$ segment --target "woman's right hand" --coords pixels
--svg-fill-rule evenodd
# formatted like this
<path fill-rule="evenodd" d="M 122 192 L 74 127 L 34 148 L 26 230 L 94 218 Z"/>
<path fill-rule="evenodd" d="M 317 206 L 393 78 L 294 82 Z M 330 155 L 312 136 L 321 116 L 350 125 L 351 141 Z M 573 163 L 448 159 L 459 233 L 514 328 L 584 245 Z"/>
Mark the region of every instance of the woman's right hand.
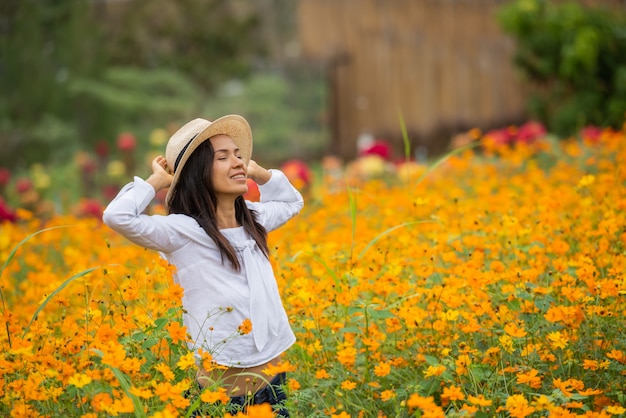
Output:
<path fill-rule="evenodd" d="M 156 192 L 169 187 L 171 184 L 173 177 L 167 170 L 167 164 L 166 160 L 163 156 L 159 155 L 153 159 L 151 166 L 152 170 L 152 174 L 148 177 L 147 182 L 152 185 Z"/>

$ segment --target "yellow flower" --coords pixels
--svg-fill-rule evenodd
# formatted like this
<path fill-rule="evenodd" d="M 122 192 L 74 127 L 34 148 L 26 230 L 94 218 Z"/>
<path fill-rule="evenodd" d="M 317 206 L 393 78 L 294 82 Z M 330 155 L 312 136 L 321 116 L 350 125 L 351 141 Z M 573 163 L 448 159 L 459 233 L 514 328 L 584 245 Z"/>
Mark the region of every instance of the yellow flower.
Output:
<path fill-rule="evenodd" d="M 72 376 L 68 381 L 68 383 L 80 389 L 92 382 L 92 378 L 86 375 L 81 373 L 77 373 Z"/>
<path fill-rule="evenodd" d="M 195 366 L 196 365 L 195 356 L 193 352 L 190 352 L 186 354 L 182 356 L 181 356 L 176 366 L 183 370 L 187 370 L 187 369 Z"/>
<path fill-rule="evenodd" d="M 446 370 L 446 366 L 442 365 L 432 366 L 432 365 L 428 367 L 424 373 L 424 377 L 426 378 L 435 376 L 439 376 L 443 374 Z"/>
<path fill-rule="evenodd" d="M 558 348 L 562 349 L 566 347 L 568 343 L 569 340 L 565 334 L 559 331 L 554 331 L 556 332 L 549 333 L 547 337 L 550 342 L 552 347 L 556 349 Z"/>
<path fill-rule="evenodd" d="M 504 351 L 510 354 L 514 352 L 514 350 L 513 341 L 511 337 L 507 335 L 503 335 L 499 337 L 499 341 L 501 346 Z"/>
<path fill-rule="evenodd" d="M 582 188 L 587 187 L 594 183 L 595 179 L 595 176 L 590 174 L 582 177 L 578 183 L 578 188 Z"/>
<path fill-rule="evenodd" d="M 610 405 L 612 406 L 608 406 L 606 410 L 607 412 L 613 415 L 621 415 L 626 413 L 626 408 L 616 405 Z"/>

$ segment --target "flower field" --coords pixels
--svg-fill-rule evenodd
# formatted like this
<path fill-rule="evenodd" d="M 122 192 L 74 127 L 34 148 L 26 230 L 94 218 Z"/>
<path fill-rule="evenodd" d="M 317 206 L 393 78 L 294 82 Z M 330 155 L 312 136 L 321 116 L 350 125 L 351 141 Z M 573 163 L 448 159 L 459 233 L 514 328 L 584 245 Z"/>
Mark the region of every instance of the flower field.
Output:
<path fill-rule="evenodd" d="M 558 141 L 547 135 L 532 141 L 503 142 L 485 134 L 478 145 L 461 148 L 428 167 L 406 163 L 393 172 L 369 177 L 320 177 L 308 191 L 304 211 L 269 237 L 273 265 L 298 342 L 286 354 L 281 370 L 288 371 L 289 410 L 296 417 L 626 417 L 626 169 L 626 133 L 606 129 L 595 136 Z M 0 253 L 3 322 L 0 326 L 0 416 L 22 417 L 190 416 L 193 409 L 206 416 L 226 416 L 224 391 L 217 383 L 200 392 L 194 384 L 194 357 L 185 349 L 186 331 L 180 323 L 182 290 L 172 282 L 170 268 L 153 252 L 141 249 L 109 230 L 97 219 L 56 215 L 44 223 L 21 210 L 18 222 L 1 224 Z M 261 407 L 249 409 L 248 416 L 270 417 L 272 412 Z M 205 367 L 215 367 L 206 353 Z"/>

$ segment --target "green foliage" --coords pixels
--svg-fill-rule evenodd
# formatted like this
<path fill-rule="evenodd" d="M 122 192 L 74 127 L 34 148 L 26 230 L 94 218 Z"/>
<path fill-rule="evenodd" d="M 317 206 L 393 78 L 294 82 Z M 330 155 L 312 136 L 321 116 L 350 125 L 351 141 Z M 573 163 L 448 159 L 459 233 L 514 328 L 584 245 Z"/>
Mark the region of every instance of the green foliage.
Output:
<path fill-rule="evenodd" d="M 67 85 L 74 77 L 93 75 L 102 58 L 97 54 L 96 36 L 97 30 L 88 13 L 89 3 L 77 0 L 68 0 L 56 2 L 26 0 L 18 2 L 3 2 L 1 14 L 3 23 L 0 27 L 0 55 L 2 59 L 0 71 L 0 146 L 4 151 L 0 157 L 0 165 L 12 165 L 24 161 L 32 161 L 53 150 L 62 151 L 70 144 L 77 141 L 79 125 L 71 121 L 82 114 L 79 104 L 68 99 Z"/>
<path fill-rule="evenodd" d="M 276 164 L 291 158 L 302 158 L 311 159 L 322 154 L 326 144 L 326 138 L 323 130 L 320 126 L 320 111 L 323 107 L 324 101 L 323 87 L 321 79 L 313 74 L 301 72 L 298 77 L 291 78 L 279 73 L 265 72 L 256 74 L 244 81 L 232 81 L 224 85 L 215 96 L 208 97 L 203 113 L 210 119 L 229 113 L 244 114 L 252 127 L 255 144 L 254 154 L 256 159 L 267 164 Z"/>
<path fill-rule="evenodd" d="M 626 21 L 626 14 L 595 8 L 587 8 L 579 4 L 571 3 L 554 4 L 545 0 L 516 0 L 502 7 L 498 16 L 500 23 L 506 32 L 514 37 L 517 43 L 515 63 L 535 89 L 528 103 L 530 114 L 545 123 L 551 131 L 566 137 L 586 125 L 621 127 L 626 111 Z"/>
<path fill-rule="evenodd" d="M 258 23 L 255 15 L 226 0 L 198 1 L 193 0 L 167 1 L 91 2 L 83 0 L 63 0 L 53 1 L 26 0 L 17 2 L 0 2 L 0 148 L 0 167 L 23 168 L 35 162 L 64 162 L 78 149 L 92 150 L 94 143 L 104 140 L 112 143 L 121 131 L 141 132 L 187 117 L 197 108 L 199 98 L 227 78 L 247 76 L 254 58 L 262 55 L 262 40 L 255 31 Z"/>

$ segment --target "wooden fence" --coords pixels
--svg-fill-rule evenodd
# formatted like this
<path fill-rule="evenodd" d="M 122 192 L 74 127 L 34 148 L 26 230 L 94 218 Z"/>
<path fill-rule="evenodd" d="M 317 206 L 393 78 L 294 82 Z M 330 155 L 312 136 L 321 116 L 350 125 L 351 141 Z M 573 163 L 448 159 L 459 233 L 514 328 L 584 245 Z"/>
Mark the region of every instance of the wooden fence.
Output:
<path fill-rule="evenodd" d="M 404 120 L 414 150 L 420 145 L 432 154 L 441 152 L 455 133 L 476 127 L 486 129 L 523 121 L 525 117 L 525 91 L 523 82 L 513 65 L 514 42 L 502 33 L 494 15 L 505 1 L 487 0 L 299 0 L 298 17 L 299 39 L 303 56 L 323 62 L 329 89 L 329 119 L 331 126 L 331 152 L 343 158 L 353 158 L 357 152 L 357 138 L 365 133 L 391 141 L 397 157 L 403 153 L 400 114 Z"/>

